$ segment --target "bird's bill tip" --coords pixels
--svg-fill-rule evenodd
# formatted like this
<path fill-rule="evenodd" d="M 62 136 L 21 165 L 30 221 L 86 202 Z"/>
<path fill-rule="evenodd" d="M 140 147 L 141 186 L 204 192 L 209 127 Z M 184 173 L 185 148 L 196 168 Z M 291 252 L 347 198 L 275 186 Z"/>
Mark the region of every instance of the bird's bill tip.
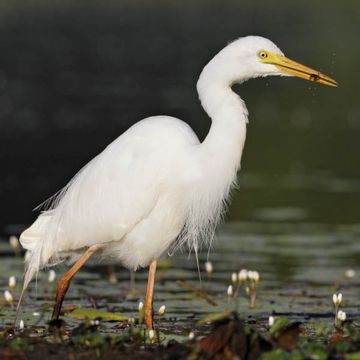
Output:
<path fill-rule="evenodd" d="M 280 70 L 287 75 L 294 76 L 308 80 L 313 82 L 322 84 L 334 87 L 338 87 L 338 84 L 335 80 L 328 76 L 318 71 L 306 66 L 299 63 L 284 56 L 275 54 L 271 54 L 271 56 L 268 62 L 276 66 Z"/>

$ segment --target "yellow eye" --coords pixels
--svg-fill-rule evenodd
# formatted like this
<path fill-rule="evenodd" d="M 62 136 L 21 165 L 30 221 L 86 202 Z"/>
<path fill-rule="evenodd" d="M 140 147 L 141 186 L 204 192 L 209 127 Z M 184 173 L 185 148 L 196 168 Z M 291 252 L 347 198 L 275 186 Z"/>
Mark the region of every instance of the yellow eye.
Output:
<path fill-rule="evenodd" d="M 264 59 L 268 57 L 268 55 L 266 51 L 262 50 L 258 52 L 258 57 L 262 59 Z"/>

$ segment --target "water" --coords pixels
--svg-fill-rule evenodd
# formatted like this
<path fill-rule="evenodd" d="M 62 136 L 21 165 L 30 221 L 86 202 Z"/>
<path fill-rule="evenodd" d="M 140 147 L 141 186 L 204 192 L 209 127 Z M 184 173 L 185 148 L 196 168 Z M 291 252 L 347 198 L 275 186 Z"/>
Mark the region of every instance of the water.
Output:
<path fill-rule="evenodd" d="M 271 314 L 288 316 L 310 324 L 318 319 L 326 323 L 332 323 L 334 315 L 332 296 L 333 292 L 342 291 L 344 298 L 344 308 L 349 318 L 355 319 L 359 316 L 358 301 L 360 294 L 360 284 L 357 276 L 350 278 L 345 277 L 346 270 L 353 269 L 357 274 L 360 254 L 360 227 L 348 225 L 340 226 L 326 226 L 319 224 L 284 222 L 279 223 L 246 222 L 242 223 L 231 223 L 222 228 L 210 256 L 214 269 L 211 275 L 206 274 L 203 269 L 207 253 L 202 253 L 200 259 L 202 270 L 202 290 L 212 301 L 196 297 L 194 293 L 179 285 L 178 279 L 200 290 L 194 257 L 186 254 L 178 254 L 160 262 L 157 277 L 154 307 L 156 311 L 161 305 L 166 304 L 166 313 L 160 324 L 169 335 L 180 335 L 187 336 L 188 332 L 196 327 L 195 322 L 208 314 L 235 309 L 237 304 L 241 316 L 247 319 L 254 317 L 259 321 L 265 323 Z M 138 302 L 144 300 L 147 275 L 145 271 L 141 271 L 136 274 L 136 292 L 129 292 L 129 272 L 115 267 L 118 283 L 113 285 L 108 282 L 109 270 L 108 264 L 94 264 L 88 266 L 79 272 L 74 279 L 63 306 L 73 305 L 84 307 L 93 307 L 137 318 Z M 20 317 L 29 325 L 36 324 L 42 327 L 50 319 L 55 283 L 47 284 L 47 272 L 41 272 L 38 278 L 37 288 L 33 282 L 23 303 Z M 236 301 L 229 301 L 226 294 L 227 287 L 231 282 L 231 272 L 237 272 L 243 268 L 260 271 L 261 280 L 258 286 L 256 307 L 250 309 L 248 299 L 242 286 Z M 7 288 L 8 275 L 12 274 L 21 278 L 23 268 L 22 259 L 14 257 L 8 246 L 4 244 L 1 247 L 0 280 L 1 288 Z M 15 312 L 5 305 L 1 310 L 1 324 L 12 324 Z M 71 318 L 68 313 L 64 317 L 67 328 L 72 329 L 82 321 Z M 104 331 L 114 331 L 118 324 L 103 322 Z M 60 276 L 65 269 L 61 266 L 56 275 Z M 41 319 L 33 313 L 44 313 Z M 15 291 L 15 299 L 19 294 L 19 287 Z"/>

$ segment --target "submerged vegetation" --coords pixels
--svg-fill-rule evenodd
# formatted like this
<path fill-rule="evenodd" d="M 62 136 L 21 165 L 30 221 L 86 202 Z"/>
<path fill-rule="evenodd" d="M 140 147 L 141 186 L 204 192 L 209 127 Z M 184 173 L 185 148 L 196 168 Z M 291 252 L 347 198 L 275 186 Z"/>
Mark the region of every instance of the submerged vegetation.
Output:
<path fill-rule="evenodd" d="M 15 307 L 19 296 L 24 254 L 20 252 L 13 237 L 10 243 L 0 242 L 1 293 L 0 298 L 0 358 L 11 359 L 105 358 L 112 359 L 120 356 L 131 359 L 225 359 L 360 359 L 360 329 L 358 304 L 359 290 L 356 266 L 360 252 L 359 229 L 353 226 L 329 227 L 316 225 L 243 223 L 229 225 L 222 230 L 215 252 L 211 254 L 211 262 L 206 260 L 206 253 L 202 259 L 202 285 L 197 277 L 196 264 L 186 254 L 168 258 L 160 263 L 154 309 L 154 331 L 145 331 L 143 302 L 146 279 L 146 272 L 137 272 L 135 286 L 129 284 L 130 274 L 111 264 L 91 264 L 75 278 L 64 304 L 61 321 L 49 323 L 56 280 L 64 269 L 60 268 L 42 272 L 31 288 L 20 311 L 17 325 L 14 329 Z"/>

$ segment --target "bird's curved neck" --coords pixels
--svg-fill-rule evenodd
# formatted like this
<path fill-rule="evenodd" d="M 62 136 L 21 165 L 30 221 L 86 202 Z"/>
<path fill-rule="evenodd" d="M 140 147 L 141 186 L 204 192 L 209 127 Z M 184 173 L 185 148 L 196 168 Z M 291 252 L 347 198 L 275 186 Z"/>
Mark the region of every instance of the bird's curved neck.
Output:
<path fill-rule="evenodd" d="M 198 80 L 197 87 L 199 98 L 204 109 L 211 119 L 212 123 L 208 134 L 201 145 L 203 153 L 207 154 L 207 159 L 211 153 L 211 161 L 213 166 L 225 167 L 232 171 L 236 171 L 239 167 L 246 136 L 246 126 L 248 119 L 248 112 L 244 101 L 236 94 L 231 90 L 231 82 L 223 81 L 221 77 L 217 78 L 215 73 L 211 67 L 211 63 L 205 67 Z"/>

